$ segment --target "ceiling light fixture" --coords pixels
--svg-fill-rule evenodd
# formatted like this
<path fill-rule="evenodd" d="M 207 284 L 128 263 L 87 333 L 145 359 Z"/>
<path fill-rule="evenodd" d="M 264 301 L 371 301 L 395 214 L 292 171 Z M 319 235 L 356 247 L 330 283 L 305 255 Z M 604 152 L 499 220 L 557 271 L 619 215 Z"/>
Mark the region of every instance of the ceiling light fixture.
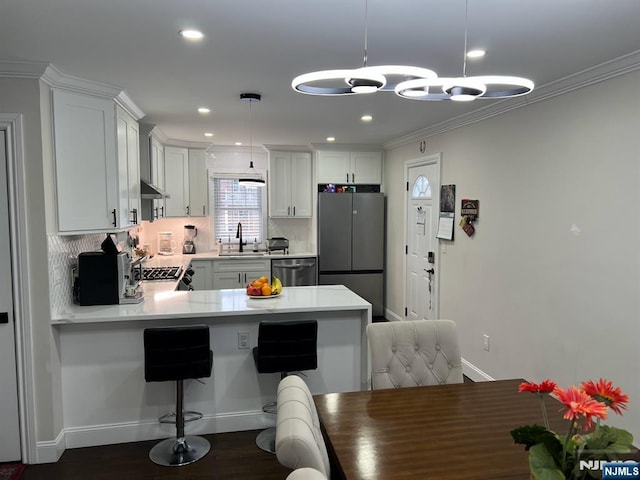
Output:
<path fill-rule="evenodd" d="M 197 110 L 198 112 L 202 114 L 206 114 L 210 113 L 211 110 L 209 108 L 205 107 L 199 107 Z"/>
<path fill-rule="evenodd" d="M 469 50 L 465 55 L 469 58 L 480 58 L 485 56 L 486 52 L 485 50 L 479 49 L 475 49 L 473 50 Z"/>
<path fill-rule="evenodd" d="M 266 183 L 261 174 L 257 173 L 254 167 L 252 155 L 253 151 L 252 128 L 252 103 L 261 101 L 261 95 L 256 93 L 242 93 L 240 96 L 241 100 L 249 103 L 249 110 L 250 116 L 249 120 L 250 134 L 250 161 L 249 170 L 243 174 L 243 176 L 239 178 L 238 183 L 246 187 L 263 187 Z"/>
<path fill-rule="evenodd" d="M 477 98 L 508 98 L 528 94 L 534 89 L 534 83 L 530 80 L 522 77 L 506 76 L 466 76 L 467 55 L 468 19 L 468 0 L 465 0 L 465 22 L 463 60 L 463 77 L 429 79 L 425 78 L 405 81 L 395 86 L 395 91 L 400 97 L 416 100 L 436 101 L 440 100 L 471 101 Z"/>
<path fill-rule="evenodd" d="M 364 115 L 361 117 L 361 121 L 365 122 L 369 122 L 373 120 L 373 117 L 370 115 Z"/>
<path fill-rule="evenodd" d="M 206 137 L 213 137 L 214 135 L 213 133 L 209 132 L 205 132 L 204 135 Z"/>
<path fill-rule="evenodd" d="M 327 143 L 328 142 L 335 142 L 336 138 L 335 140 L 335 137 L 330 137 L 332 136 L 326 138 Z"/>
<path fill-rule="evenodd" d="M 204 35 L 201 31 L 193 29 L 187 29 L 179 31 L 179 34 L 184 38 L 188 40 L 198 40 L 203 39 Z"/>
<path fill-rule="evenodd" d="M 393 91 L 398 83 L 403 81 L 420 78 L 436 78 L 436 73 L 428 69 L 410 66 L 394 65 L 367 66 L 368 44 L 368 4 L 365 0 L 364 58 L 362 68 L 350 69 L 316 71 L 300 75 L 294 78 L 291 85 L 293 89 L 300 93 L 311 95 L 326 96 L 332 96 L 362 94 L 367 94 L 379 91 Z"/>

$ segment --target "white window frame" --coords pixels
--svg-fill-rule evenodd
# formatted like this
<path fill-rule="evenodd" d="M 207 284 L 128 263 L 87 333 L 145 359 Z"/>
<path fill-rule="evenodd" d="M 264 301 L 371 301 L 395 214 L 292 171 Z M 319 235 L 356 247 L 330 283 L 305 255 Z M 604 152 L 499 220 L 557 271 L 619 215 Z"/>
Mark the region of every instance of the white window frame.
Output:
<path fill-rule="evenodd" d="M 221 239 L 223 244 L 227 245 L 229 240 L 228 236 L 222 238 L 216 230 L 216 218 L 217 212 L 215 206 L 215 194 L 216 196 L 215 181 L 216 178 L 225 179 L 233 179 L 237 180 L 242 176 L 242 172 L 237 172 L 233 173 L 223 172 L 208 171 L 209 187 L 209 203 L 211 215 L 211 247 L 215 249 L 219 239 Z M 262 238 L 258 238 L 258 242 L 263 243 L 266 241 L 267 233 L 267 217 L 268 213 L 267 194 L 267 186 L 262 187 L 254 187 L 261 190 L 261 224 Z M 243 241 L 247 241 L 247 245 L 250 249 L 253 242 L 253 237 L 249 238 L 243 234 Z M 237 247 L 239 240 L 235 238 L 235 233 L 230 237 L 231 244 Z"/>

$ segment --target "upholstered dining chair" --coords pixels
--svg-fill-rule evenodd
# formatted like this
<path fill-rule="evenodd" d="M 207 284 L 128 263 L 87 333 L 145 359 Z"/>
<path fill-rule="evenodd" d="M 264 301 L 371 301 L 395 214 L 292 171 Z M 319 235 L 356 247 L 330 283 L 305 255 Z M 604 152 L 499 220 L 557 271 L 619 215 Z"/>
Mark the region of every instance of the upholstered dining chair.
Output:
<path fill-rule="evenodd" d="M 432 385 L 463 382 L 461 358 L 455 322 L 449 320 L 423 320 L 409 321 L 408 320 L 369 324 L 366 329 L 372 368 L 372 389 L 382 389 Z"/>
<path fill-rule="evenodd" d="M 283 466 L 294 469 L 315 469 L 326 478 L 330 478 L 330 468 L 329 459 L 326 447 L 321 431 L 319 417 L 310 391 L 304 380 L 297 376 L 291 375 L 281 380 L 278 386 L 277 401 L 277 417 L 275 446 L 277 459 Z M 293 477 L 315 479 L 312 472 L 306 472 L 307 476 Z M 306 474 L 303 472 L 298 475 Z"/>
<path fill-rule="evenodd" d="M 301 468 L 295 470 L 289 474 L 286 478 L 286 480 L 328 480 L 328 478 L 320 472 L 312 468 Z"/>

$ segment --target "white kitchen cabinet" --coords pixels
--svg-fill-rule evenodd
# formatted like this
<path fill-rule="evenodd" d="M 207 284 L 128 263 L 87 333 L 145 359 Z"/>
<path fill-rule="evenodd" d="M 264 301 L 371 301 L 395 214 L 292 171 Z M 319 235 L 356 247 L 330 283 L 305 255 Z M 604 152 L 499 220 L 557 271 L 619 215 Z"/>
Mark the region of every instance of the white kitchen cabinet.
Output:
<path fill-rule="evenodd" d="M 165 146 L 164 152 L 165 154 L 164 176 L 165 180 L 165 191 L 170 197 L 165 200 L 165 217 L 183 217 L 188 215 L 189 205 L 189 173 L 188 152 L 187 148 Z"/>
<path fill-rule="evenodd" d="M 116 125 L 119 199 L 118 225 L 131 227 L 139 224 L 141 220 L 140 216 L 141 208 L 140 192 L 139 129 L 137 121 L 120 107 L 116 106 Z"/>
<path fill-rule="evenodd" d="M 269 201 L 269 217 L 291 217 L 308 218 L 312 216 L 312 200 L 313 196 L 312 183 L 312 161 L 310 152 L 271 152 L 270 156 Z"/>
<path fill-rule="evenodd" d="M 164 146 L 160 142 L 155 136 L 151 135 L 149 140 L 150 144 L 151 178 L 151 183 L 162 190 L 165 191 L 165 174 L 164 170 L 165 160 Z M 153 199 L 153 212 L 152 210 L 153 219 L 157 219 L 164 218 L 165 214 L 165 198 Z"/>
<path fill-rule="evenodd" d="M 207 182 L 206 159 L 206 154 L 204 150 L 188 149 L 189 188 L 189 192 L 188 215 L 194 217 L 201 217 L 208 215 L 208 197 Z"/>
<path fill-rule="evenodd" d="M 375 184 L 377 185 L 382 183 L 382 152 L 352 151 L 327 151 L 317 151 L 317 183 L 320 184 L 332 183 L 337 185 L 352 184 Z"/>
<path fill-rule="evenodd" d="M 139 211 L 139 178 L 137 144 L 137 122 L 118 108 L 117 116 L 115 102 L 108 99 L 54 89 L 52 93 L 55 167 L 58 231 L 61 234 L 75 234 L 92 232 L 121 231 L 134 224 L 132 209 Z M 132 186 L 137 174 L 137 185 Z"/>
<path fill-rule="evenodd" d="M 204 290 L 213 290 L 213 260 L 194 260 L 189 264 L 194 272 L 192 279 L 192 285 L 195 291 Z"/>
<path fill-rule="evenodd" d="M 217 259 L 213 261 L 213 289 L 244 288 L 251 281 L 262 276 L 271 279 L 271 263 L 270 259 Z"/>

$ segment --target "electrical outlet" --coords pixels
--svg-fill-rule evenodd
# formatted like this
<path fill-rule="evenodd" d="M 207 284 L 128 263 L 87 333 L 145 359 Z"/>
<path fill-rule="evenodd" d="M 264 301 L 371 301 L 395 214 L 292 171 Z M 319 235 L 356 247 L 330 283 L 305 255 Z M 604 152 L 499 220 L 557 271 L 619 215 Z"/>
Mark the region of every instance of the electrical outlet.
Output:
<path fill-rule="evenodd" d="M 249 347 L 249 333 L 247 332 L 238 332 L 238 349 L 248 349 Z"/>
<path fill-rule="evenodd" d="M 490 351 L 490 339 L 489 335 L 485 334 L 483 336 L 483 349 L 488 352 Z"/>

